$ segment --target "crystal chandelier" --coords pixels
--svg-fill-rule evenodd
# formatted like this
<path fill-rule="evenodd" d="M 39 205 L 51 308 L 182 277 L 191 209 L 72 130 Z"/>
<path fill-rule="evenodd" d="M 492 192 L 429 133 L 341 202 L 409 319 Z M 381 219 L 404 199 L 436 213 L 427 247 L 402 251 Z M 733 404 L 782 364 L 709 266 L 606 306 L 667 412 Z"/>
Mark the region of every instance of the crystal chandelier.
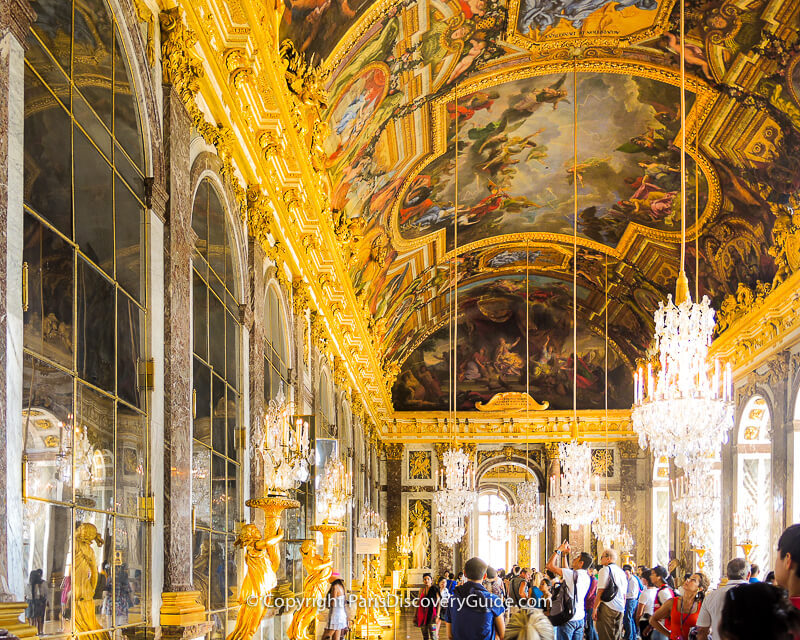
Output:
<path fill-rule="evenodd" d="M 323 475 L 317 495 L 317 511 L 323 514 L 325 524 L 341 522 L 350 505 L 352 494 L 352 475 L 346 472 L 344 464 L 339 458 L 332 458 L 325 465 Z"/>
<path fill-rule="evenodd" d="M 306 481 L 309 476 L 309 467 L 313 454 L 310 444 L 309 433 L 309 422 L 299 417 L 293 417 L 294 403 L 286 402 L 282 392 L 276 399 L 270 400 L 264 420 L 264 436 L 259 451 L 263 463 L 265 484 L 268 493 L 274 495 L 285 495 L 299 484 Z"/>
<path fill-rule="evenodd" d="M 673 481 L 673 510 L 678 520 L 686 524 L 690 543 L 694 548 L 707 549 L 713 542 L 713 537 L 720 506 L 720 491 L 719 480 L 712 471 L 714 456 L 700 455 L 687 459 L 684 469 L 684 475 Z"/>
<path fill-rule="evenodd" d="M 518 484 L 516 488 L 518 503 L 510 507 L 508 517 L 510 527 L 519 535 L 530 538 L 538 534 L 544 529 L 545 521 L 545 507 L 539 503 L 539 487 L 536 481 L 525 481 Z"/>
<path fill-rule="evenodd" d="M 439 474 L 438 488 L 434 496 L 434 501 L 439 512 L 451 513 L 463 519 L 471 513 L 477 500 L 477 492 L 475 488 L 474 475 L 468 455 L 463 451 L 454 447 L 443 453 L 443 468 Z"/>
<path fill-rule="evenodd" d="M 507 505 L 503 502 L 503 507 L 497 508 L 490 508 L 490 512 L 488 516 L 488 534 L 490 538 L 495 541 L 502 541 L 508 539 L 509 535 L 509 518 Z M 499 497 L 498 492 L 498 501 L 502 501 Z"/>
<path fill-rule="evenodd" d="M 592 468 L 591 461 L 591 451 L 588 444 L 574 441 L 559 444 L 561 473 L 551 477 L 550 486 L 550 509 L 556 521 L 574 528 L 591 523 L 597 515 L 599 496 L 599 478 L 595 477 L 595 491 L 591 487 Z"/>
<path fill-rule="evenodd" d="M 595 536 L 604 548 L 610 548 L 619 537 L 621 530 L 621 516 L 620 512 L 616 507 L 616 502 L 606 492 L 605 496 L 600 500 L 596 519 L 592 522 L 592 530 Z"/>
<path fill-rule="evenodd" d="M 384 545 L 388 538 L 388 526 L 385 520 L 374 510 L 371 507 L 367 506 L 366 510 L 359 515 L 358 536 L 364 538 L 378 538 Z"/>
<path fill-rule="evenodd" d="M 465 534 L 464 521 L 462 516 L 447 512 L 437 511 L 437 534 L 439 541 L 447 546 L 452 546 L 460 541 Z"/>
<path fill-rule="evenodd" d="M 634 402 L 631 417 L 641 447 L 650 446 L 656 456 L 676 457 L 676 464 L 682 467 L 686 459 L 710 451 L 717 451 L 726 440 L 733 423 L 732 377 L 729 363 L 722 372 L 718 359 L 709 364 L 708 353 L 715 325 L 714 311 L 705 295 L 699 303 L 692 303 L 685 271 L 686 217 L 686 148 L 684 6 L 681 2 L 680 9 L 681 141 L 680 145 L 681 175 L 680 200 L 681 225 L 680 264 L 674 303 L 670 295 L 665 306 L 662 302 L 654 315 L 655 327 L 654 348 L 658 353 L 658 365 L 655 371 L 652 363 L 636 372 L 634 379 Z"/>
<path fill-rule="evenodd" d="M 662 302 L 655 314 L 655 347 L 658 351 L 658 369 L 654 371 L 652 363 L 634 373 L 635 397 L 631 417 L 642 448 L 649 446 L 657 457 L 665 456 L 678 458 L 677 463 L 704 452 L 717 450 L 727 439 L 728 432 L 733 424 L 732 381 L 730 363 L 722 371 L 718 359 L 710 366 L 708 356 L 715 324 L 714 311 L 710 306 L 708 298 L 704 296 L 701 303 L 692 303 L 685 276 L 681 274 L 678 281 L 677 306 L 669 296 L 666 307 Z"/>

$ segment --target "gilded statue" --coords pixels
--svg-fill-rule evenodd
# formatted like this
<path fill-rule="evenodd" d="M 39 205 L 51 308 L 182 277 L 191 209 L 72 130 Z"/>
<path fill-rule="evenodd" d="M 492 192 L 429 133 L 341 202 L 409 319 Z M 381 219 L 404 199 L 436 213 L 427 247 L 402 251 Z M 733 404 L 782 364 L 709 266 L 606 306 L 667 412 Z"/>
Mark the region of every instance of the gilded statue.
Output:
<path fill-rule="evenodd" d="M 283 537 L 283 531 L 278 527 L 274 529 L 274 535 L 264 540 L 257 526 L 253 524 L 245 524 L 234 544 L 247 550 L 245 558 L 247 569 L 238 598 L 240 606 L 235 627 L 226 640 L 251 640 L 258 628 L 267 609 L 269 594 L 277 584 L 277 571 L 279 564 L 277 546 Z"/>
<path fill-rule="evenodd" d="M 363 558 L 362 562 L 364 569 L 363 579 L 359 595 L 358 607 L 354 621 L 354 628 L 360 630 L 367 626 L 371 626 L 377 630 L 380 626 L 380 622 L 378 618 L 378 607 L 377 602 L 374 598 L 374 589 L 372 577 L 367 558 Z"/>
<path fill-rule="evenodd" d="M 379 609 L 381 614 L 388 617 L 388 611 L 381 586 L 380 565 L 379 557 L 373 557 L 370 562 L 370 570 L 369 574 L 371 579 L 370 583 L 371 593 L 376 605 Z"/>
<path fill-rule="evenodd" d="M 97 561 L 91 543 L 96 542 L 98 546 L 103 546 L 103 540 L 94 524 L 84 523 L 77 528 L 75 535 L 75 541 L 73 581 L 73 589 L 75 600 L 75 607 L 74 618 L 75 632 L 80 633 L 98 630 L 103 628 L 96 616 L 94 597 L 98 579 Z M 101 632 L 84 636 L 92 640 L 110 640 L 109 633 Z"/>
<path fill-rule="evenodd" d="M 416 518 L 412 532 L 412 568 L 419 569 L 426 567 L 428 562 L 429 533 L 422 518 Z"/>
<path fill-rule="evenodd" d="M 315 540 L 305 540 L 300 547 L 303 565 L 307 575 L 303 584 L 303 605 L 295 612 L 287 633 L 289 640 L 313 640 L 313 636 L 309 632 L 309 627 L 316 616 L 317 608 L 317 601 L 325 595 L 329 579 L 332 573 L 333 562 L 329 553 L 319 555 L 315 553 Z"/>

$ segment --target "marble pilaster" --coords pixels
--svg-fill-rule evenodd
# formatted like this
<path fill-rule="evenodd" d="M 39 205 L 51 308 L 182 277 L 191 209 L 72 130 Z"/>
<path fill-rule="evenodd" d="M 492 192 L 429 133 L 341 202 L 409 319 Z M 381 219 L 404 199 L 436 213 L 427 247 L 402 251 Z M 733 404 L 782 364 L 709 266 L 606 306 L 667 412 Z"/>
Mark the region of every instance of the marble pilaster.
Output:
<path fill-rule="evenodd" d="M 22 559 L 22 485 L 20 472 L 23 450 L 22 417 L 22 386 L 23 313 L 22 302 L 23 215 L 24 46 L 26 35 L 36 15 L 26 0 L 5 0 L 0 5 L 0 257 L 0 376 L 0 449 L 3 453 L 0 457 L 0 538 L 0 600 L 10 602 L 22 600 L 24 593 L 24 575 Z"/>
<path fill-rule="evenodd" d="M 637 471 L 638 461 L 636 455 L 626 455 L 623 451 L 620 462 L 620 502 L 619 509 L 622 516 L 622 524 L 627 527 L 634 539 L 634 544 L 631 552 L 635 560 L 640 564 L 645 564 L 644 527 L 641 522 L 643 513 L 641 509 L 637 509 L 637 505 L 643 504 L 644 496 L 640 497 L 637 487 Z"/>
<path fill-rule="evenodd" d="M 389 568 L 394 567 L 394 562 L 398 557 L 396 542 L 398 536 L 402 535 L 402 446 L 389 445 L 393 450 L 387 453 L 386 466 L 387 483 L 386 502 L 387 523 L 388 527 L 387 560 Z"/>
<path fill-rule="evenodd" d="M 249 313 L 245 314 L 246 326 L 250 333 L 248 354 L 249 360 L 249 378 L 251 442 L 250 452 L 251 456 L 257 455 L 253 434 L 261 427 L 260 423 L 263 419 L 265 383 L 265 363 L 264 359 L 265 343 L 265 307 L 264 252 L 259 242 L 251 237 L 248 241 L 248 257 Z M 255 499 L 262 496 L 264 484 L 263 473 L 260 466 L 251 461 L 250 496 Z M 263 511 L 259 509 L 251 509 L 251 521 L 263 526 Z"/>
<path fill-rule="evenodd" d="M 164 389 L 165 446 L 164 483 L 164 537 L 165 591 L 173 593 L 192 591 L 191 484 L 192 444 L 192 381 L 191 326 L 188 319 L 192 317 L 191 298 L 191 260 L 195 239 L 191 226 L 190 160 L 191 122 L 183 102 L 171 86 L 165 86 L 163 91 L 165 145 L 168 200 L 166 215 L 164 246 Z"/>

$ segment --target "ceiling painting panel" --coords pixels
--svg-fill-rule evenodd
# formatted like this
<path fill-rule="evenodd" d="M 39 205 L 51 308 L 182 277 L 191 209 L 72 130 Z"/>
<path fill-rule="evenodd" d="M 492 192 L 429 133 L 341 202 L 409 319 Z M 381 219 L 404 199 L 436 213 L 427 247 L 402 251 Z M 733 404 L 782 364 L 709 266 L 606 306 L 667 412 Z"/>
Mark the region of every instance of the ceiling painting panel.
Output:
<path fill-rule="evenodd" d="M 488 402 L 497 392 L 526 390 L 526 352 L 528 359 L 531 395 L 539 401 L 548 400 L 553 410 L 572 408 L 573 363 L 572 298 L 571 284 L 560 279 L 543 276 L 530 276 L 526 287 L 526 278 L 517 274 L 483 279 L 459 287 L 457 340 L 450 326 L 441 327 L 422 342 L 404 362 L 393 391 L 393 401 L 397 410 L 447 410 L 452 344 L 457 343 L 456 369 L 458 378 L 456 405 L 459 410 L 473 410 L 476 402 Z M 604 407 L 605 343 L 603 337 L 587 327 L 587 306 L 591 291 L 579 285 L 577 292 L 578 303 L 577 382 L 579 409 Z M 609 351 L 609 407 L 621 408 L 630 403 L 631 383 L 631 362 L 612 345 Z"/>

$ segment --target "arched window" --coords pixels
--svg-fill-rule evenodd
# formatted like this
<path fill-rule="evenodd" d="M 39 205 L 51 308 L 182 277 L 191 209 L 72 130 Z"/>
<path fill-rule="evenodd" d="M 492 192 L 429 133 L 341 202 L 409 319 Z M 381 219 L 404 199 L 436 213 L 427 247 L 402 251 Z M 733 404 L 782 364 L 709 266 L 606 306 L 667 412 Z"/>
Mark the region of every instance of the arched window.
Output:
<path fill-rule="evenodd" d="M 201 593 L 205 605 L 215 623 L 213 637 L 226 635 L 226 629 L 235 623 L 236 612 L 228 613 L 229 595 L 236 582 L 234 543 L 241 499 L 238 484 L 241 461 L 240 345 L 239 302 L 234 264 L 233 234 L 220 198 L 210 179 L 201 180 L 194 200 L 192 226 L 199 237 L 193 259 L 193 462 L 192 499 L 195 523 L 193 576 L 195 589 Z"/>
<path fill-rule="evenodd" d="M 142 131 L 130 65 L 117 20 L 103 0 L 44 2 L 31 2 L 38 16 L 30 31 L 25 59 L 24 184 L 24 271 L 28 273 L 27 306 L 24 313 L 23 410 L 26 492 L 23 571 L 27 583 L 31 578 L 44 584 L 48 602 L 42 614 L 39 636 L 74 634 L 75 597 L 95 598 L 71 578 L 73 572 L 93 564 L 109 594 L 108 605 L 96 607 L 101 629 L 110 630 L 151 621 L 144 577 L 149 575 L 150 528 L 140 502 L 149 492 L 149 396 L 139 385 L 139 371 L 147 357 L 147 253 L 143 196 L 145 171 Z M 105 545 L 78 539 L 76 532 L 88 533 L 94 527 Z M 121 606 L 113 607 L 114 595 L 125 593 Z"/>
<path fill-rule="evenodd" d="M 510 505 L 507 497 L 502 493 L 493 489 L 483 489 L 480 494 L 478 500 L 478 556 L 482 558 L 492 567 L 509 568 L 511 533 L 507 525 L 507 517 L 499 514 L 507 514 Z M 505 526 L 502 520 L 505 519 Z"/>
<path fill-rule="evenodd" d="M 761 396 L 754 396 L 748 400 L 742 413 L 737 436 L 737 461 L 736 506 L 737 520 L 745 521 L 751 528 L 749 533 L 755 546 L 750 555 L 750 561 L 759 565 L 762 570 L 771 565 L 772 551 L 774 544 L 771 527 L 773 507 L 772 501 L 767 498 L 772 495 L 771 478 L 771 447 L 770 436 L 771 416 L 766 400 Z M 744 541 L 739 538 L 743 532 L 734 531 L 734 543 L 738 544 Z"/>
<path fill-rule="evenodd" d="M 289 366 L 286 324 L 283 309 L 274 288 L 270 287 L 267 291 L 265 315 L 266 313 L 265 344 L 265 381 L 264 390 L 266 402 L 277 397 L 282 390 L 285 398 L 289 398 L 288 385 L 288 374 Z"/>
<path fill-rule="evenodd" d="M 670 496 L 670 479 L 669 460 L 665 457 L 658 458 L 654 465 L 652 482 L 653 486 L 652 493 L 652 537 L 651 562 L 652 566 L 660 565 L 665 567 L 669 564 L 670 540 L 671 505 Z"/>

